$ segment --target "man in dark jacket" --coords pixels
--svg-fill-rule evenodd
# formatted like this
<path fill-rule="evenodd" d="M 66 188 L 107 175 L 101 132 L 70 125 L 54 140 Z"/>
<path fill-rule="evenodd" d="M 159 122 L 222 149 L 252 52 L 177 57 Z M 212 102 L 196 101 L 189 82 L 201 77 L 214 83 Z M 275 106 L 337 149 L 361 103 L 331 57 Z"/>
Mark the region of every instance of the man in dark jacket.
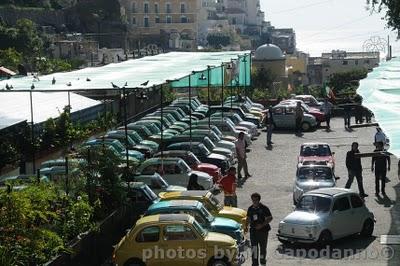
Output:
<path fill-rule="evenodd" d="M 362 171 L 361 158 L 356 158 L 355 155 L 356 153 L 360 153 L 358 149 L 358 143 L 353 141 L 351 150 L 347 152 L 346 159 L 346 165 L 348 172 L 348 180 L 345 186 L 345 188 L 350 188 L 354 179 L 354 177 L 356 177 L 359 191 L 360 197 L 365 197 L 369 196 L 364 192 L 363 184 Z"/>
<path fill-rule="evenodd" d="M 371 167 L 371 171 L 375 171 L 375 194 L 378 198 L 380 190 L 380 186 L 379 183 L 381 183 L 381 189 L 382 195 L 386 196 L 385 189 L 385 183 L 386 175 L 387 171 L 390 171 L 390 156 L 386 155 L 383 155 L 379 156 L 373 156 L 372 159 Z M 380 152 L 384 151 L 383 146 L 383 142 L 377 142 L 377 148 L 373 151 L 376 152 Z"/>
<path fill-rule="evenodd" d="M 265 120 L 266 118 L 267 136 L 267 146 L 271 146 L 273 144 L 272 139 L 272 134 L 274 126 L 273 114 L 273 110 L 271 105 L 267 110 Z"/>

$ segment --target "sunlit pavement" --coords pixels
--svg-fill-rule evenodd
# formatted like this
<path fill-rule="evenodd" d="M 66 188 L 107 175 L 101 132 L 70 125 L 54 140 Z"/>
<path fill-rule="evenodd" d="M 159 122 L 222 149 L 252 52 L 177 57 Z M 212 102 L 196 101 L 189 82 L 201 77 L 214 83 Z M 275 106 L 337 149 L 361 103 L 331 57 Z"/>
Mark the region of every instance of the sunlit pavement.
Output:
<path fill-rule="evenodd" d="M 380 241 L 381 235 L 391 235 L 400 234 L 400 186 L 397 174 L 398 169 L 396 157 L 392 157 L 392 168 L 388 175 L 391 181 L 386 186 L 387 199 L 379 199 L 375 198 L 374 181 L 374 176 L 370 169 L 371 165 L 371 158 L 362 158 L 364 184 L 365 192 L 370 195 L 366 199 L 366 205 L 374 214 L 377 220 L 373 236 L 369 238 L 362 238 L 358 236 L 353 236 L 334 242 L 329 249 L 316 250 L 311 248 L 305 249 L 301 246 L 296 248 L 284 249 L 276 237 L 279 222 L 292 210 L 292 191 L 296 168 L 297 157 L 301 143 L 316 141 L 327 142 L 335 153 L 336 163 L 335 174 L 340 177 L 337 185 L 343 188 L 347 180 L 347 171 L 345 165 L 345 159 L 346 153 L 350 148 L 352 142 L 357 141 L 361 152 L 370 152 L 374 151 L 373 143 L 375 131 L 375 127 L 355 129 L 351 132 L 346 131 L 343 126 L 343 119 L 338 118 L 331 121 L 331 131 L 327 133 L 326 129 L 319 129 L 313 132 L 306 132 L 301 138 L 288 131 L 274 132 L 272 140 L 274 143 L 272 149 L 265 149 L 266 133 L 262 132 L 258 139 L 253 142 L 248 158 L 249 170 L 252 175 L 238 190 L 238 206 L 245 209 L 251 204 L 250 193 L 259 192 L 262 197 L 261 201 L 269 207 L 274 218 L 271 224 L 272 228 L 269 236 L 267 265 L 335 265 L 345 263 L 349 265 L 385 265 L 396 266 L 400 265 L 400 245 L 382 245 Z M 248 258 L 243 265 L 251 265 L 250 251 L 244 255 Z M 358 190 L 355 180 L 351 188 Z"/>

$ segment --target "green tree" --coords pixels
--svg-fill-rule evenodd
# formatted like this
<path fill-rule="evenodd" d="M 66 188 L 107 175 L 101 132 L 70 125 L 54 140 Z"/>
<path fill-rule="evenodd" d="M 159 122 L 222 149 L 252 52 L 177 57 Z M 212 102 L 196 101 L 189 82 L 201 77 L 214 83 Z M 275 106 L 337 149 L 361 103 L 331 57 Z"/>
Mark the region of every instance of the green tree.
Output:
<path fill-rule="evenodd" d="M 231 34 L 227 31 L 223 31 L 219 32 L 214 32 L 210 33 L 207 35 L 207 39 L 208 45 L 213 47 L 216 48 L 220 48 L 227 45 L 231 44 L 233 39 Z"/>
<path fill-rule="evenodd" d="M 277 77 L 268 69 L 266 70 L 262 68 L 260 69 L 254 69 L 251 74 L 252 75 L 251 77 L 252 83 L 255 88 L 262 88 L 264 89 L 271 88 L 273 83 L 276 79 Z"/>
<path fill-rule="evenodd" d="M 360 80 L 366 77 L 368 72 L 365 68 L 360 70 L 355 70 L 344 72 L 335 73 L 330 76 L 328 84 L 337 94 L 343 93 L 344 89 L 355 88 L 358 86 Z"/>
<path fill-rule="evenodd" d="M 367 0 L 367 4 L 371 7 L 372 11 L 382 12 L 383 11 L 385 12 L 385 16 L 384 18 L 387 22 L 388 27 L 392 28 L 392 29 L 397 31 L 399 37 L 400 35 L 400 1 L 396 0 Z"/>
<path fill-rule="evenodd" d="M 17 66 L 22 62 L 22 54 L 18 52 L 13 48 L 8 48 L 4 50 L 0 50 L 0 66 L 4 66 L 13 70 L 17 70 Z"/>

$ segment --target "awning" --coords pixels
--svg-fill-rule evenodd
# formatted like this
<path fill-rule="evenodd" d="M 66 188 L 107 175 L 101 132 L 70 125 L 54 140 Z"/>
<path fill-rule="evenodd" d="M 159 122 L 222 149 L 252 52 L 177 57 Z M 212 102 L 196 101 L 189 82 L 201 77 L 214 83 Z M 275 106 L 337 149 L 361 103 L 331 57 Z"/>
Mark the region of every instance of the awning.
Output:
<path fill-rule="evenodd" d="M 395 155 L 398 158 L 400 158 L 400 58 L 395 58 L 389 61 L 381 63 L 379 67 L 376 68 L 368 74 L 367 78 L 361 80 L 357 93 L 363 97 L 363 101 L 362 104 L 373 112 L 376 120 L 384 132 L 390 140 L 390 147 L 388 151 Z"/>

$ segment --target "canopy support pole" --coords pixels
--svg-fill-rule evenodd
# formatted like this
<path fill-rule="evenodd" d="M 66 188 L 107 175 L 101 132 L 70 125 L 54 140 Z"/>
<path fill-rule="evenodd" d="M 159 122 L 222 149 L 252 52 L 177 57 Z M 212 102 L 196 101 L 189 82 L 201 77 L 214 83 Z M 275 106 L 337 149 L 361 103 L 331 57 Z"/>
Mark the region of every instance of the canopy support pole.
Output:
<path fill-rule="evenodd" d="M 125 85 L 122 89 L 124 102 L 124 125 L 125 135 L 125 139 L 126 163 L 126 174 L 128 174 L 129 168 L 129 152 L 128 148 L 129 142 L 128 144 L 127 119 L 127 98 Z"/>
<path fill-rule="evenodd" d="M 221 66 L 221 98 L 222 108 L 221 117 L 223 121 L 224 115 L 224 86 L 224 63 L 222 63 Z"/>
<path fill-rule="evenodd" d="M 30 91 L 30 102 L 31 120 L 31 136 L 32 154 L 32 169 L 34 174 L 36 172 L 35 159 L 35 149 L 34 132 L 34 128 L 33 111 L 33 105 L 32 92 L 32 88 Z M 33 88 L 33 85 L 32 86 Z"/>
<path fill-rule="evenodd" d="M 207 88 L 208 100 L 207 102 L 209 108 L 210 106 L 210 66 L 207 66 Z M 208 125 L 210 129 L 211 115 L 211 113 L 208 117 Z"/>

